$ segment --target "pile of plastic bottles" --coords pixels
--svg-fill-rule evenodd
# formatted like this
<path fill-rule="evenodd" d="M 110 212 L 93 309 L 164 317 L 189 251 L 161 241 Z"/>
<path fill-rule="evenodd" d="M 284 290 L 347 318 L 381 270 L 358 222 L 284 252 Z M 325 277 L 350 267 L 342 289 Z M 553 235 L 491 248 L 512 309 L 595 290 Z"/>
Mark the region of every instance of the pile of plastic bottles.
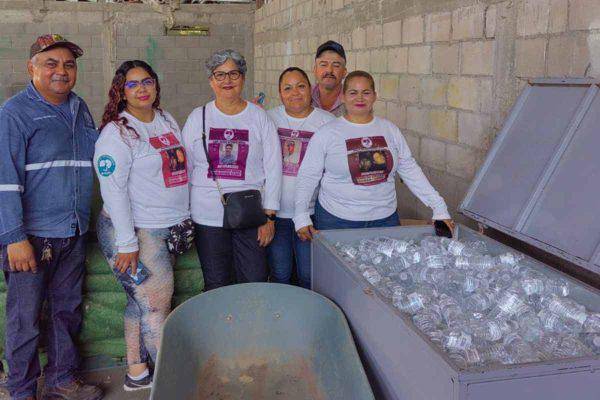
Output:
<path fill-rule="evenodd" d="M 334 246 L 346 262 L 366 279 L 378 293 L 402 312 L 410 316 L 415 326 L 433 342 L 443 349 L 461 369 L 497 364 L 513 364 L 543 361 L 600 354 L 600 313 L 594 313 L 570 297 L 573 288 L 569 281 L 556 273 L 543 273 L 541 268 L 519 254 L 509 252 L 495 256 L 489 255 L 484 241 L 467 241 L 427 236 L 419 241 L 407 241 L 384 237 L 361 240 L 358 244 L 338 243 Z"/>

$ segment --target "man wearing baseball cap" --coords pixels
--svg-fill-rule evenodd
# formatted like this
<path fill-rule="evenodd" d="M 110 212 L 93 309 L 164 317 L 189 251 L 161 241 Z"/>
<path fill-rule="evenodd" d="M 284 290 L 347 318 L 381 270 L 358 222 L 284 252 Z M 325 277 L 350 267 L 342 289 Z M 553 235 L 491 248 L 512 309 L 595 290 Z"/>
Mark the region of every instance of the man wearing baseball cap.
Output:
<path fill-rule="evenodd" d="M 36 399 L 36 382 L 41 373 L 37 349 L 41 333 L 39 323 L 42 311 L 46 309 L 47 325 L 46 333 L 48 362 L 44 369 L 45 381 L 44 398 L 72 400 L 96 400 L 103 397 L 100 388 L 82 383 L 74 376 L 80 364 L 75 341 L 81 326 L 81 311 L 86 239 L 90 217 L 90 207 L 93 184 L 92 161 L 97 134 L 93 120 L 85 102 L 71 91 L 76 82 L 77 72 L 76 59 L 84 54 L 81 48 L 59 35 L 42 35 L 32 44 L 27 67 L 31 80 L 27 88 L 5 102 L 0 108 L 0 221 L 0 259 L 8 288 L 6 304 L 6 358 L 9 369 L 8 388 L 12 399 Z M 45 299 L 48 308 L 41 308 Z"/>
<path fill-rule="evenodd" d="M 320 45 L 317 50 L 315 59 L 314 72 L 316 83 L 313 88 L 312 93 L 312 105 L 316 107 L 332 113 L 338 117 L 343 114 L 344 108 L 341 100 L 342 90 L 342 84 L 347 71 L 346 68 L 346 57 L 343 45 L 331 40 Z"/>

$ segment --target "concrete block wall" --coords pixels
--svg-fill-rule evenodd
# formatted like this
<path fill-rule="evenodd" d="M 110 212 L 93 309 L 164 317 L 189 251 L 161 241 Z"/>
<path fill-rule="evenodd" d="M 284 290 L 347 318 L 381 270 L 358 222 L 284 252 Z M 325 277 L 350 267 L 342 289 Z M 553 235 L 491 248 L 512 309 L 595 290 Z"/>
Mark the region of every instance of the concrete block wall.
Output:
<path fill-rule="evenodd" d="M 277 77 L 284 68 L 295 64 L 311 72 L 317 45 L 329 39 L 339 41 L 347 50 L 348 70 L 363 69 L 374 74 L 379 98 L 375 108 L 376 114 L 390 119 L 400 127 L 418 161 L 433 184 L 447 201 L 456 218 L 465 222 L 455 211 L 524 84 L 530 78 L 600 76 L 600 0 L 518 0 L 512 1 L 476 0 L 271 0 L 255 12 L 255 90 L 267 93 L 267 106 L 278 105 Z M 430 210 L 421 205 L 403 184 L 398 183 L 399 209 L 404 218 L 431 218 Z"/>
<path fill-rule="evenodd" d="M 212 51 L 223 48 L 233 48 L 242 52 L 246 56 L 251 72 L 253 61 L 253 18 L 254 4 L 183 5 L 175 13 L 175 23 L 179 25 L 201 25 L 209 28 L 211 34 L 206 37 L 178 37 L 166 35 L 164 25 L 166 17 L 143 4 L 83 3 L 32 0 L 28 1 L 0 1 L 0 103 L 26 86 L 29 81 L 26 68 L 30 45 L 39 34 L 56 33 L 61 34 L 81 46 L 86 54 L 78 60 L 78 79 L 75 91 L 87 101 L 95 119 L 99 123 L 107 98 L 108 88 L 117 67 L 125 60 L 142 59 L 150 63 L 157 72 L 161 83 L 161 104 L 164 109 L 172 113 L 181 126 L 192 109 L 210 100 L 212 96 L 204 70 L 204 61 Z M 252 94 L 253 78 L 247 79 L 246 92 Z"/>

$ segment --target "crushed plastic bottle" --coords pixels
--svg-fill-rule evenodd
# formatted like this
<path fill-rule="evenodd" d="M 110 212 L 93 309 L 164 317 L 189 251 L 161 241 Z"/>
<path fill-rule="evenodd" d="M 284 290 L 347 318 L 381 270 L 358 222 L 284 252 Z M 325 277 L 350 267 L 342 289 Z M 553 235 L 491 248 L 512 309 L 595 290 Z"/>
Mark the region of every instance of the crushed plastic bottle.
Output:
<path fill-rule="evenodd" d="M 412 242 L 401 240 L 397 240 L 395 244 L 395 252 L 399 254 L 402 254 L 406 252 L 408 248 L 412 245 Z"/>
<path fill-rule="evenodd" d="M 510 252 L 506 252 L 497 256 L 496 261 L 498 264 L 512 266 L 516 265 L 522 258 L 523 260 L 523 256 L 515 254 Z"/>
<path fill-rule="evenodd" d="M 420 244 L 421 248 L 431 255 L 434 254 L 442 254 L 445 250 L 440 239 L 436 237 L 432 236 L 426 236 L 421 240 Z"/>
<path fill-rule="evenodd" d="M 464 305 L 467 310 L 471 312 L 483 312 L 487 310 L 492 306 L 493 302 L 493 296 L 491 292 L 486 291 L 482 291 L 474 294 L 470 296 L 465 298 Z"/>
<path fill-rule="evenodd" d="M 396 272 L 404 270 L 409 268 L 413 265 L 412 264 L 408 257 L 403 256 L 405 255 L 400 255 L 400 256 L 391 260 L 390 265 L 392 269 Z"/>
<path fill-rule="evenodd" d="M 465 269 L 484 270 L 493 268 L 496 265 L 494 260 L 491 256 L 487 255 L 479 256 L 468 257 L 462 256 L 456 257 L 455 262 L 455 268 Z"/>
<path fill-rule="evenodd" d="M 533 273 L 524 273 L 521 279 L 521 286 L 524 291 L 526 295 L 530 296 L 536 294 L 540 295 L 544 293 L 544 281 L 542 277 L 537 274 Z"/>
<path fill-rule="evenodd" d="M 527 342 L 517 333 L 512 333 L 507 335 L 504 339 L 503 343 L 505 347 L 513 359 L 519 363 L 524 363 L 540 361 L 541 359 L 539 353 L 535 351 L 533 347 Z"/>
<path fill-rule="evenodd" d="M 377 248 L 376 246 L 376 251 L 388 257 L 392 257 L 393 252 L 396 248 L 397 240 L 387 237 L 382 237 L 377 239 L 376 238 Z"/>
<path fill-rule="evenodd" d="M 460 241 L 446 238 L 442 238 L 441 241 L 442 244 L 448 252 L 449 253 L 454 256 L 460 256 L 466 248 L 466 245 Z"/>
<path fill-rule="evenodd" d="M 475 324 L 471 328 L 474 336 L 481 339 L 488 341 L 493 342 L 500 340 L 508 330 L 508 327 L 505 322 L 501 320 L 497 321 L 492 320 L 488 320 Z"/>
<path fill-rule="evenodd" d="M 587 318 L 587 314 L 585 308 L 581 305 L 573 300 L 569 298 L 564 298 L 554 295 L 544 300 L 543 305 L 547 306 L 548 310 L 566 319 L 571 319 L 577 321 L 579 324 L 583 325 Z"/>
<path fill-rule="evenodd" d="M 443 269 L 439 269 L 434 267 L 425 267 L 420 269 L 419 276 L 419 281 L 422 282 L 432 284 L 434 285 L 441 284 L 446 280 L 446 273 Z"/>
<path fill-rule="evenodd" d="M 542 309 L 538 314 L 539 321 L 542 327 L 545 331 L 554 333 L 563 334 L 578 334 L 581 330 L 582 326 L 578 322 L 571 319 L 564 319 L 547 309 Z"/>
<path fill-rule="evenodd" d="M 581 339 L 584 344 L 596 355 L 600 354 L 600 334 L 590 334 L 586 333 L 586 334 L 581 335 Z"/>
<path fill-rule="evenodd" d="M 437 312 L 433 310 L 425 310 L 424 312 L 418 313 L 413 316 L 413 322 L 423 333 L 428 334 L 437 331 L 438 327 L 441 323 L 442 319 L 441 315 Z"/>
<path fill-rule="evenodd" d="M 363 271 L 363 275 L 368 282 L 372 285 L 377 285 L 382 278 L 378 271 L 374 268 L 370 267 Z"/>
<path fill-rule="evenodd" d="M 564 336 L 559 347 L 556 348 L 555 355 L 561 358 L 581 357 L 585 356 L 589 356 L 593 354 L 592 350 L 577 338 L 573 336 Z"/>
<path fill-rule="evenodd" d="M 417 264 L 421 262 L 421 260 L 423 257 L 423 252 L 419 247 L 412 245 L 407 248 L 405 252 L 403 253 L 408 260 L 413 264 Z"/>
<path fill-rule="evenodd" d="M 464 279 L 463 285 L 462 286 L 462 290 L 466 293 L 472 293 L 476 291 L 477 289 L 481 288 L 485 285 L 484 280 L 479 278 L 479 277 L 473 275 L 467 274 Z"/>
<path fill-rule="evenodd" d="M 484 362 L 506 364 L 512 364 L 514 361 L 507 351 L 502 343 L 495 343 L 489 346 L 484 347 L 479 351 L 479 355 Z"/>
<path fill-rule="evenodd" d="M 523 313 L 525 310 L 526 306 L 518 292 L 511 290 L 506 290 L 501 294 L 497 300 L 496 309 L 491 313 L 495 316 L 510 316 Z"/>
<path fill-rule="evenodd" d="M 543 328 L 538 317 L 532 312 L 527 312 L 522 314 L 517 317 L 517 323 L 519 328 L 519 332 L 525 341 L 529 342 L 535 342 L 539 340 L 543 334 Z"/>
<path fill-rule="evenodd" d="M 448 353 L 450 358 L 459 366 L 459 368 L 465 369 L 470 366 L 481 364 L 484 361 L 477 349 L 473 347 L 470 347 L 465 349 L 459 349 L 451 348 Z"/>
<path fill-rule="evenodd" d="M 569 283 L 565 280 L 557 280 L 552 279 L 545 281 L 545 288 L 544 295 L 556 295 L 561 297 L 565 297 L 569 296 L 570 292 L 570 288 Z"/>
<path fill-rule="evenodd" d="M 593 313 L 588 315 L 583 325 L 583 332 L 588 333 L 596 333 L 600 334 L 600 313 Z"/>
<path fill-rule="evenodd" d="M 402 311 L 410 314 L 414 314 L 418 311 L 422 309 L 427 305 L 431 303 L 434 298 L 436 297 L 436 293 L 434 289 L 424 286 L 409 294 L 408 295 L 394 296 L 393 301 L 394 301 L 393 305 Z"/>
<path fill-rule="evenodd" d="M 442 342 L 443 346 L 450 349 L 467 350 L 472 344 L 472 339 L 471 335 L 461 331 L 449 331 L 443 339 Z"/>
<path fill-rule="evenodd" d="M 352 246 L 345 244 L 338 243 L 336 246 L 341 254 L 346 256 L 352 260 L 356 258 L 358 254 L 358 249 Z"/>
<path fill-rule="evenodd" d="M 438 254 L 431 254 L 426 257 L 423 264 L 429 268 L 435 268 L 440 269 L 444 268 L 447 264 L 447 259 L 444 255 Z"/>

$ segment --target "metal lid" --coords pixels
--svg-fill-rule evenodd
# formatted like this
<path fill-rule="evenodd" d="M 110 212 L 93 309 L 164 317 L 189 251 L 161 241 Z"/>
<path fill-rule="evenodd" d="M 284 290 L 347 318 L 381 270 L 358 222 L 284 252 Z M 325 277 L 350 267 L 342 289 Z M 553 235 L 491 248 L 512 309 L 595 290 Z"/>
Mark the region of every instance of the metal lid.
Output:
<path fill-rule="evenodd" d="M 579 79 L 549 80 L 551 79 L 531 81 L 516 102 L 502 130 L 496 139 L 459 209 L 464 214 L 487 225 L 596 273 L 600 274 L 600 95 L 597 81 Z"/>

